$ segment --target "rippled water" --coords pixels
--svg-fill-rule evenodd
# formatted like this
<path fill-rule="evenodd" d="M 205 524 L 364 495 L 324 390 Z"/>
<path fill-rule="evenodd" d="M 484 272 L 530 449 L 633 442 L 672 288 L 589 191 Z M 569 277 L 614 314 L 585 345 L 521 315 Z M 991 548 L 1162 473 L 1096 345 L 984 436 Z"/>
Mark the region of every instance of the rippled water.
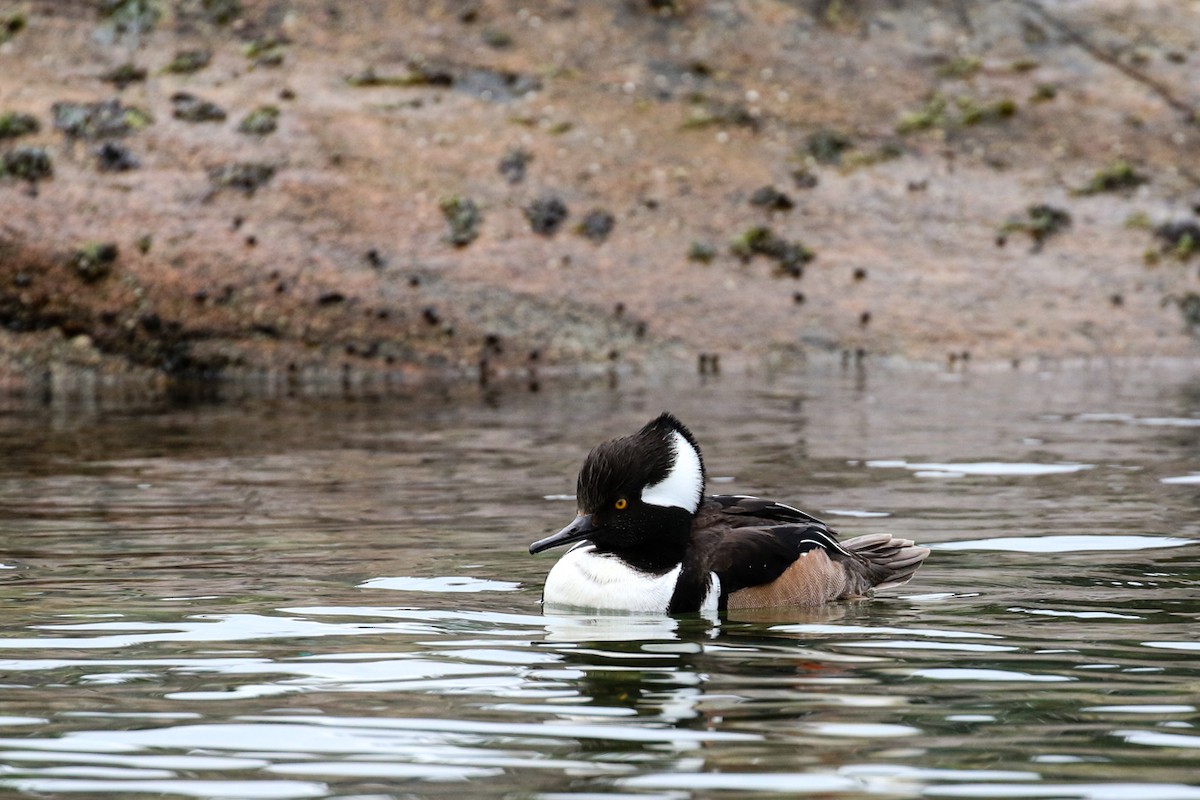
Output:
<path fill-rule="evenodd" d="M 562 798 L 766 795 L 987 798 L 1200 798 L 1200 590 L 1200 383 L 1180 370 L 1118 368 L 1053 374 L 953 375 L 821 371 L 775 378 L 724 378 L 479 396 L 470 389 L 347 401 L 255 400 L 176 410 L 7 407 L 0 422 L 0 793 L 33 796 L 167 795 L 224 798 L 473 796 Z M 935 546 L 914 583 L 869 602 L 704 619 L 542 615 L 539 585 L 553 557 L 529 557 L 526 545 L 570 520 L 575 471 L 588 446 L 631 430 L 665 407 L 685 418 L 704 445 L 714 491 L 775 495 L 824 516 L 847 536 L 881 529 Z"/>

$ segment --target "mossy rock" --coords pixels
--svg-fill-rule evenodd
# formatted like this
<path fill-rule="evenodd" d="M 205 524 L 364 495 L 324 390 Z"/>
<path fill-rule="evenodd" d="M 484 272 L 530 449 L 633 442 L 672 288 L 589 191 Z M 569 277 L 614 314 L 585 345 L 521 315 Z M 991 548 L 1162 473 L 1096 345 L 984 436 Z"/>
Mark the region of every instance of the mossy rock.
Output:
<path fill-rule="evenodd" d="M 164 69 L 165 72 L 175 74 L 191 74 L 206 68 L 212 61 L 212 52 L 208 50 L 185 50 L 178 51 Z"/>
<path fill-rule="evenodd" d="M 208 19 L 215 24 L 221 26 L 227 25 L 242 15 L 243 9 L 240 0 L 203 0 L 202 7 Z"/>
<path fill-rule="evenodd" d="M 1087 185 L 1077 191 L 1078 194 L 1091 195 L 1109 192 L 1126 192 L 1148 182 L 1149 178 L 1143 174 L 1136 171 L 1130 163 L 1121 159 L 1097 171 Z"/>
<path fill-rule="evenodd" d="M 131 62 L 127 62 L 101 75 L 102 80 L 113 84 L 119 89 L 124 89 L 132 83 L 144 82 L 147 77 L 147 70 Z"/>
<path fill-rule="evenodd" d="M 7 112 L 0 115 L 0 139 L 15 138 L 36 133 L 41 130 L 41 125 L 37 118 L 30 114 L 19 112 Z"/>
<path fill-rule="evenodd" d="M 272 179 L 276 171 L 276 167 L 272 164 L 260 162 L 239 162 L 215 167 L 209 170 L 209 177 L 215 189 L 230 188 L 242 191 L 248 195 L 252 194 Z"/>
<path fill-rule="evenodd" d="M 153 123 L 153 117 L 146 111 L 135 106 L 125 106 L 116 98 L 110 100 L 94 103 L 56 102 L 52 105 L 51 110 L 54 127 L 64 133 L 68 138 L 99 139 L 127 136 L 143 129 Z"/>
<path fill-rule="evenodd" d="M 827 164 L 840 164 L 844 153 L 854 147 L 854 141 L 845 134 L 835 130 L 824 129 L 811 134 L 807 140 L 807 151 L 818 163 Z"/>
<path fill-rule="evenodd" d="M 1033 239 L 1035 252 L 1039 250 L 1047 240 L 1070 227 L 1072 219 L 1068 211 L 1046 204 L 1037 204 L 1026 209 L 1026 218 L 1011 218 L 1001 227 L 998 241 L 1002 245 L 1008 235 L 1015 232 L 1027 233 Z"/>
<path fill-rule="evenodd" d="M 707 242 L 697 241 L 692 241 L 689 247 L 687 256 L 690 261 L 706 264 L 711 263 L 715 258 L 717 254 L 716 248 L 711 244 Z"/>
<path fill-rule="evenodd" d="M 280 111 L 275 105 L 264 105 L 253 110 L 239 123 L 238 131 L 249 135 L 264 136 L 269 135 L 277 130 Z"/>
<path fill-rule="evenodd" d="M 5 152 L 0 159 L 0 176 L 8 176 L 34 183 L 41 180 L 50 179 L 53 175 L 53 164 L 50 156 L 45 147 L 21 146 Z"/>
<path fill-rule="evenodd" d="M 482 215 L 477 204 L 469 198 L 454 196 L 443 199 L 439 204 L 440 208 L 450 227 L 450 233 L 446 240 L 456 247 L 465 247 L 475 240 L 479 234 L 479 229 L 482 222 Z"/>
<path fill-rule="evenodd" d="M 174 117 L 183 121 L 196 123 L 209 122 L 219 122 L 225 120 L 227 115 L 224 109 L 214 103 L 187 92 L 178 92 L 171 96 Z"/>

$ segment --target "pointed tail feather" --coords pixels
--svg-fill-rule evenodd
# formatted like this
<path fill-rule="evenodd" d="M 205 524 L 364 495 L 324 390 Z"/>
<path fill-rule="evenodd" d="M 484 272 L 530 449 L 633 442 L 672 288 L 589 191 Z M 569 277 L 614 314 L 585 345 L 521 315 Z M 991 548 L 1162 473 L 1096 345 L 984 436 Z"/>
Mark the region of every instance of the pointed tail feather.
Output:
<path fill-rule="evenodd" d="M 842 543 L 843 547 L 858 557 L 858 562 L 852 567 L 850 563 L 846 563 L 847 571 L 857 572 L 864 584 L 864 589 L 884 589 L 901 585 L 909 581 L 931 552 L 929 548 L 916 545 L 913 541 L 894 537 L 885 533 L 876 533 L 852 538 Z"/>

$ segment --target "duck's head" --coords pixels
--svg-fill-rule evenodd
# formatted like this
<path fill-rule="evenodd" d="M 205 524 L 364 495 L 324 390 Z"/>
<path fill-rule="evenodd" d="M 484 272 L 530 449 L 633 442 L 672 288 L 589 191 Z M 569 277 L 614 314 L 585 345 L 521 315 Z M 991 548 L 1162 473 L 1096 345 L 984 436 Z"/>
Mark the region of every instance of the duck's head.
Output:
<path fill-rule="evenodd" d="M 693 518 L 703 498 L 705 475 L 700 449 L 690 431 L 670 413 L 663 413 L 634 434 L 600 444 L 588 454 L 577 479 L 577 518 L 560 532 L 531 544 L 531 553 L 587 539 L 599 550 L 623 554 L 633 551 L 652 550 L 669 559 L 687 544 Z"/>

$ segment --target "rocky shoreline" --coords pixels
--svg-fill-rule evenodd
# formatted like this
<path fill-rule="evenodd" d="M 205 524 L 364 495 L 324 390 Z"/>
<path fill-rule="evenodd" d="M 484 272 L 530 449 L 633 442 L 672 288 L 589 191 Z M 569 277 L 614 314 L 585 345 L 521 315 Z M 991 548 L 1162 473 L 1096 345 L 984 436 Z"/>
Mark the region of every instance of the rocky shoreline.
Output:
<path fill-rule="evenodd" d="M 1018 365 L 1041 359 L 1192 358 L 1200 319 L 1200 86 L 1191 78 L 1200 60 L 1200 10 L 1192 4 L 986 2 L 745 4 L 710 2 L 541 3 L 229 0 L 27 0 L 0 9 L 0 390 L 36 392 L 77 372 L 101 382 L 125 376 L 151 387 L 234 374 L 286 381 L 352 374 L 402 381 L 429 374 L 481 377 L 701 365 L 705 369 L 808 357 Z"/>

